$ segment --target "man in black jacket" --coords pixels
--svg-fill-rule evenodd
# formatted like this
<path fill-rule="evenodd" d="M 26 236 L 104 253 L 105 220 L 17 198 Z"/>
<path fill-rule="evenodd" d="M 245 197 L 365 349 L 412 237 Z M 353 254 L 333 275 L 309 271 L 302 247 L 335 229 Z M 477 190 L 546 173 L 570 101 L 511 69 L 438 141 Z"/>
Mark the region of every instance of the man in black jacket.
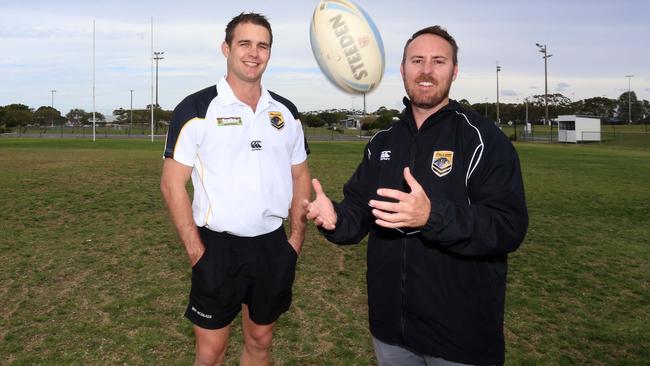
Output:
<path fill-rule="evenodd" d="M 363 160 L 343 188 L 344 200 L 333 204 L 323 192 L 320 182 L 314 179 L 315 200 L 302 202 L 310 218 L 330 241 L 339 244 L 356 244 L 368 233 L 367 276 L 370 328 L 379 365 L 424 365 L 503 364 L 505 351 L 503 329 L 507 255 L 519 247 L 527 231 L 528 219 L 519 161 L 514 147 L 494 124 L 474 112 L 464 110 L 457 102 L 449 99 L 449 90 L 458 73 L 456 41 L 442 28 L 435 25 L 416 32 L 405 44 L 401 72 L 408 99 L 404 98 L 405 107 L 399 121 L 372 137 L 365 150 Z"/>

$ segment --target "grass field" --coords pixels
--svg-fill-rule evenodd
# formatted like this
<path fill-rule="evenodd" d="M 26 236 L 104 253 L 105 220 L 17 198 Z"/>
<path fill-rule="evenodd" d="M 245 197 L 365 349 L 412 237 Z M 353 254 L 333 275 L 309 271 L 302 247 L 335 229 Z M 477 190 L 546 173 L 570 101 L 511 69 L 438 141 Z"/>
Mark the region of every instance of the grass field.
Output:
<path fill-rule="evenodd" d="M 190 323 L 182 317 L 187 297 L 190 272 L 187 258 L 170 225 L 158 188 L 162 142 L 107 140 L 14 139 L 0 138 L 0 310 L 0 365 L 125 364 L 189 365 L 193 359 L 193 338 Z M 511 256 L 506 311 L 507 365 L 650 365 L 650 226 L 648 222 L 650 207 L 650 147 L 629 149 L 596 145 L 517 144 L 524 173 L 531 223 L 525 243 Z M 374 360 L 367 327 L 365 281 L 365 245 L 339 247 L 326 243 L 311 225 L 297 269 L 293 308 L 279 320 L 274 345 L 274 357 L 277 365 L 373 365 Z M 313 143 L 310 161 L 313 175 L 321 179 L 331 197 L 340 198 L 340 187 L 358 163 L 363 147 L 362 143 Z M 226 364 L 237 365 L 241 339 L 240 327 L 235 327 Z"/>

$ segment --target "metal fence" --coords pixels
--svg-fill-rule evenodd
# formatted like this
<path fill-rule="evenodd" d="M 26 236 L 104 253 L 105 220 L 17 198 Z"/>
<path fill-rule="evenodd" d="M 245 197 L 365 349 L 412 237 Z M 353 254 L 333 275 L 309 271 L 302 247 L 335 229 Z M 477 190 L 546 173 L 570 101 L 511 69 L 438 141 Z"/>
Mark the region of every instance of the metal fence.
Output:
<path fill-rule="evenodd" d="M 581 133 L 579 144 L 588 144 L 595 143 L 616 146 L 624 146 L 650 148 L 650 134 L 643 129 L 631 130 L 620 127 L 612 128 L 606 125 L 602 132 L 590 131 L 585 131 Z M 16 128 L 9 132 L 0 135 L 6 137 L 51 138 L 92 138 L 93 134 L 92 126 L 74 126 L 35 126 Z M 563 143 L 567 140 L 563 138 L 558 139 L 560 132 L 555 128 L 551 131 L 548 126 L 536 126 L 530 130 L 520 126 L 502 126 L 501 131 L 513 141 L 532 143 Z M 336 129 L 304 127 L 305 137 L 310 141 L 366 141 L 372 137 L 376 131 L 360 131 L 356 129 Z M 126 124 L 120 125 L 114 124 L 112 125 L 97 125 L 95 131 L 95 138 L 112 139 L 116 138 L 127 139 L 151 139 L 151 124 Z M 155 140 L 164 140 L 167 132 L 167 126 L 161 126 L 154 133 Z M 600 140 L 596 136 L 600 134 Z"/>
<path fill-rule="evenodd" d="M 93 134 L 93 130 L 92 126 L 58 126 L 32 126 L 16 128 L 9 132 L 0 135 L 7 137 L 44 138 L 92 138 Z M 335 128 L 337 129 L 303 127 L 306 139 L 316 141 L 345 141 L 368 140 L 374 133 L 374 131 L 360 131 L 356 129 Z M 104 139 L 119 138 L 125 139 L 134 138 L 134 139 L 151 138 L 151 124 L 122 124 L 124 125 L 115 124 L 111 125 L 98 125 L 95 129 L 95 137 Z M 153 132 L 156 139 L 164 139 L 167 133 L 167 126 L 161 126 Z"/>

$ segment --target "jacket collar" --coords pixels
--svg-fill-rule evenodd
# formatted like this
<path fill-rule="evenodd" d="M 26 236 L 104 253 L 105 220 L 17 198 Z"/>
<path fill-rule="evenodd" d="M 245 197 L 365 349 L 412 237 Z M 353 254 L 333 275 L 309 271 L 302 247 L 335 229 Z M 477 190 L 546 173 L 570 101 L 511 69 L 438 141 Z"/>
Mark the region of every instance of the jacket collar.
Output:
<path fill-rule="evenodd" d="M 449 103 L 445 106 L 427 118 L 421 126 L 421 130 L 427 129 L 449 113 L 455 111 L 461 111 L 462 109 L 461 105 L 456 101 L 452 99 L 449 99 Z M 404 96 L 403 101 L 405 107 L 401 114 L 400 119 L 406 123 L 410 131 L 414 133 L 418 132 L 413 116 L 411 100 Z"/>

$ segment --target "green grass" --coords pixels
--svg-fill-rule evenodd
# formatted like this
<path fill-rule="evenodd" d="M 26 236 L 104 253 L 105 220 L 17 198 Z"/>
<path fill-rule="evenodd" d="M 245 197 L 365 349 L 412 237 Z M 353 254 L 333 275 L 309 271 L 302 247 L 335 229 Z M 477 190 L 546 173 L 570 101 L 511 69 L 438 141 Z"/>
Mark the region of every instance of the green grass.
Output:
<path fill-rule="evenodd" d="M 182 317 L 187 297 L 190 272 L 187 258 L 172 229 L 158 190 L 163 142 L 114 140 L 0 139 L 0 319 L 0 365 L 67 364 L 144 364 L 191 365 L 194 345 L 191 324 Z M 650 327 L 650 266 L 648 213 L 650 209 L 650 148 L 629 149 L 606 145 L 517 144 L 525 180 L 531 223 L 525 243 L 511 256 L 506 311 L 507 364 L 570 364 L 625 365 L 650 364 Z M 298 267 L 292 309 L 279 320 L 274 341 L 274 357 L 278 365 L 366 365 L 375 364 L 367 326 L 365 280 L 365 245 L 342 247 L 329 244 L 310 226 Z M 342 186 L 361 159 L 363 143 L 312 142 L 310 161 L 313 176 L 320 178 L 330 196 L 339 200 Z M 238 365 L 242 331 L 234 327 L 226 364 Z"/>

